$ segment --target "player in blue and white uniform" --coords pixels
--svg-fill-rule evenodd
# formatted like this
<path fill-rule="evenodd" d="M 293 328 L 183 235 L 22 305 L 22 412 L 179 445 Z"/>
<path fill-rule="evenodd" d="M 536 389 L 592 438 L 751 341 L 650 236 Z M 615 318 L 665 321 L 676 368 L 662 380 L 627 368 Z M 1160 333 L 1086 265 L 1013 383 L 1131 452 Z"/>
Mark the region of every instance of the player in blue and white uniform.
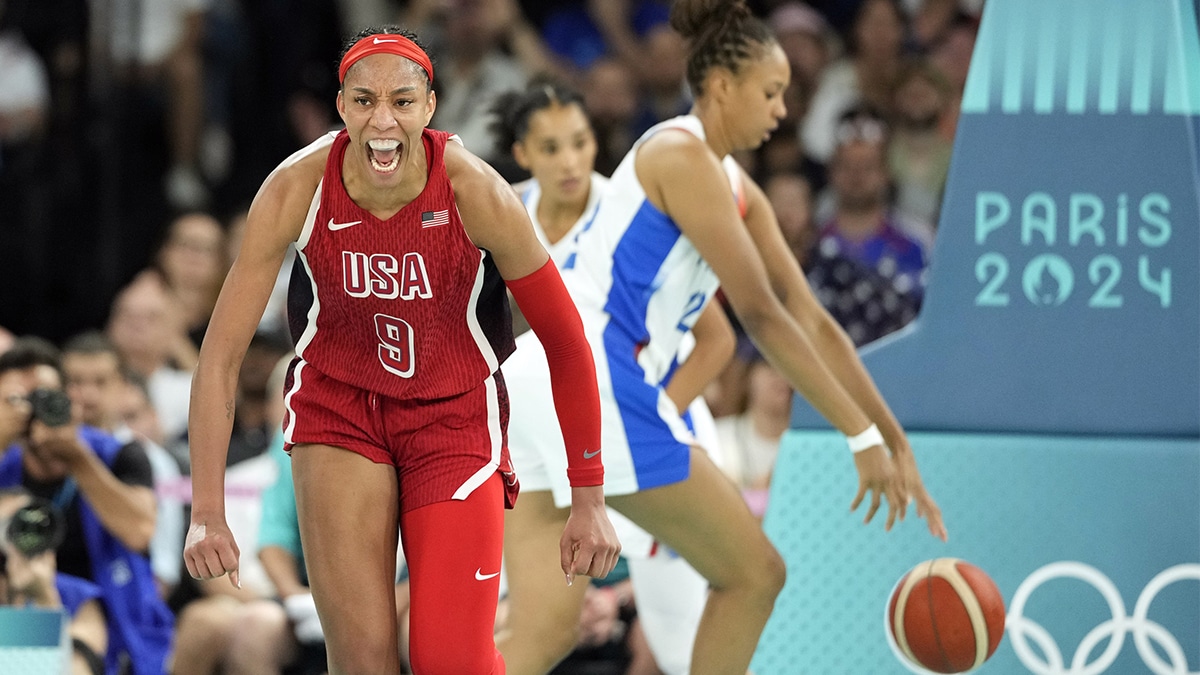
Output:
<path fill-rule="evenodd" d="M 553 544 L 555 539 L 537 536 L 537 513 L 569 506 L 570 488 L 566 478 L 566 455 L 562 442 L 552 437 L 554 410 L 544 351 L 533 332 L 517 337 L 518 349 L 503 369 L 511 400 L 508 441 L 514 467 L 522 484 L 522 497 L 506 520 L 506 568 L 509 585 L 508 628 L 497 642 L 512 672 L 543 672 L 565 657 L 577 643 L 577 626 L 587 584 L 563 590 L 554 558 L 526 545 L 531 538 Z M 576 235 L 592 220 L 608 180 L 593 170 L 597 144 L 579 93 L 553 81 L 537 80 L 524 90 L 503 95 L 493 106 L 498 150 L 511 153 L 534 177 L 516 186 L 541 242 L 560 267 L 571 265 Z M 619 513 L 610 510 L 609 516 L 621 542 L 637 604 L 638 621 L 657 666 L 668 675 L 684 675 L 689 671 L 692 645 L 707 595 L 707 582 L 681 558 Z M 694 333 L 687 333 L 686 365 L 672 390 L 702 448 L 716 450 L 715 425 L 699 391 L 725 365 L 734 348 L 734 334 L 719 305 L 707 308 Z"/>
<path fill-rule="evenodd" d="M 691 673 L 744 673 L 785 579 L 784 563 L 732 483 L 695 444 L 669 391 L 682 337 L 706 308 L 719 285 L 757 348 L 847 439 L 860 480 L 852 509 L 871 496 L 865 520 L 869 522 L 887 499 L 886 529 L 905 516 L 910 499 L 937 538 L 947 536 L 939 508 L 925 489 L 906 435 L 875 387 L 845 333 L 815 299 L 788 248 L 762 189 L 725 158 L 734 151 L 757 148 L 786 114 L 782 95 L 790 79 L 789 63 L 773 34 L 742 0 L 674 0 L 670 24 L 691 42 L 687 70 L 695 101 L 690 114 L 653 127 L 642 136 L 615 171 L 594 216 L 577 237 L 574 259 L 564 265 L 563 277 L 576 304 L 593 352 L 600 390 L 606 501 L 683 557 L 709 582 L 710 591 L 694 644 Z M 545 533 L 561 528 L 563 515 L 551 508 L 538 514 Z M 735 192 L 744 195 L 745 207 L 740 211 Z"/>

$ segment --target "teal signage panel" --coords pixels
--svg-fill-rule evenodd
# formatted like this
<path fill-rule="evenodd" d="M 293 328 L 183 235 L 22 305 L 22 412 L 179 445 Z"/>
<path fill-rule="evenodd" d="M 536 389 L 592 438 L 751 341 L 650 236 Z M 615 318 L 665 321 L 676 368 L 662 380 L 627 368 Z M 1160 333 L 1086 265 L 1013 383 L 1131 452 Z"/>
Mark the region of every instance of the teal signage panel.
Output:
<path fill-rule="evenodd" d="M 68 672 L 70 644 L 65 613 L 61 610 L 3 606 L 0 610 L 0 674 L 57 675 Z"/>

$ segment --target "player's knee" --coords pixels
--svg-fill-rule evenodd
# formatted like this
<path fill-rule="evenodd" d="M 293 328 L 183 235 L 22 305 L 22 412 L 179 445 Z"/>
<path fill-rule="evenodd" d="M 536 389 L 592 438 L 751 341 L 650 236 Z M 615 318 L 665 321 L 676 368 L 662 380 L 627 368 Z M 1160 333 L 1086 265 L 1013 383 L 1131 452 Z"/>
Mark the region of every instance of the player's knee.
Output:
<path fill-rule="evenodd" d="M 737 567 L 736 577 L 727 586 L 740 588 L 765 602 L 772 603 L 781 591 L 786 580 L 786 565 L 779 553 L 773 546 L 768 543 L 744 559 Z"/>
<path fill-rule="evenodd" d="M 776 549 L 771 545 L 768 555 L 764 556 L 764 561 L 766 580 L 766 588 L 772 599 L 778 596 L 782 590 L 786 582 L 787 571 L 785 561 Z"/>
<path fill-rule="evenodd" d="M 469 645 L 440 642 L 434 643 L 413 643 L 410 647 L 410 663 L 412 672 L 424 675 L 490 675 L 495 672 L 499 657 L 493 642 L 489 641 Z"/>

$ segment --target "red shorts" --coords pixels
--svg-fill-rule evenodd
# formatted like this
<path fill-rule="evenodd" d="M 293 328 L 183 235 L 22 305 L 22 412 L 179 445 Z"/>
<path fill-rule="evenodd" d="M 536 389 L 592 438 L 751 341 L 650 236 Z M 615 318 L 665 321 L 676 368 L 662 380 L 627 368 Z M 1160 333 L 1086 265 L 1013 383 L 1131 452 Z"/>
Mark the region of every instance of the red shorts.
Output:
<path fill-rule="evenodd" d="M 287 452 L 297 445 L 318 444 L 347 449 L 380 464 L 395 466 L 398 475 L 401 512 L 407 512 L 436 502 L 465 498 L 495 473 L 500 471 L 505 484 L 505 507 L 512 508 L 520 488 L 512 469 L 507 446 L 507 430 L 509 411 L 507 392 L 499 372 L 465 393 L 437 400 L 409 400 L 392 398 L 352 386 L 325 375 L 298 357 L 289 366 L 285 387 L 284 439 Z"/>

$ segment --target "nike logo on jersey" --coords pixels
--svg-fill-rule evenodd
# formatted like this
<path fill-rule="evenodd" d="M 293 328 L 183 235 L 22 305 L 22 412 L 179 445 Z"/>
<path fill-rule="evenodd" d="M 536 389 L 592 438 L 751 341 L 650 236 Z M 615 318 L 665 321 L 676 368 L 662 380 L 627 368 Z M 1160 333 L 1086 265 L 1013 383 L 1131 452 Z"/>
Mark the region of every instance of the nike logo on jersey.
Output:
<path fill-rule="evenodd" d="M 584 451 L 583 454 L 584 459 L 590 459 L 594 457 L 600 453 L 599 449 L 592 451 Z"/>
<path fill-rule="evenodd" d="M 328 223 L 328 229 L 331 231 L 336 231 L 348 228 L 361 223 L 361 220 L 342 223 L 337 223 L 331 218 Z"/>
<path fill-rule="evenodd" d="M 377 37 L 373 39 L 373 44 L 377 45 L 383 43 L 398 43 L 400 40 L 390 39 L 381 39 Z"/>
<path fill-rule="evenodd" d="M 501 472 L 505 479 L 509 487 L 517 485 L 517 478 L 515 472 Z"/>
<path fill-rule="evenodd" d="M 476 580 L 482 581 L 490 579 L 495 577 L 499 575 L 499 572 L 484 575 L 481 568 L 477 568 L 475 575 Z"/>

